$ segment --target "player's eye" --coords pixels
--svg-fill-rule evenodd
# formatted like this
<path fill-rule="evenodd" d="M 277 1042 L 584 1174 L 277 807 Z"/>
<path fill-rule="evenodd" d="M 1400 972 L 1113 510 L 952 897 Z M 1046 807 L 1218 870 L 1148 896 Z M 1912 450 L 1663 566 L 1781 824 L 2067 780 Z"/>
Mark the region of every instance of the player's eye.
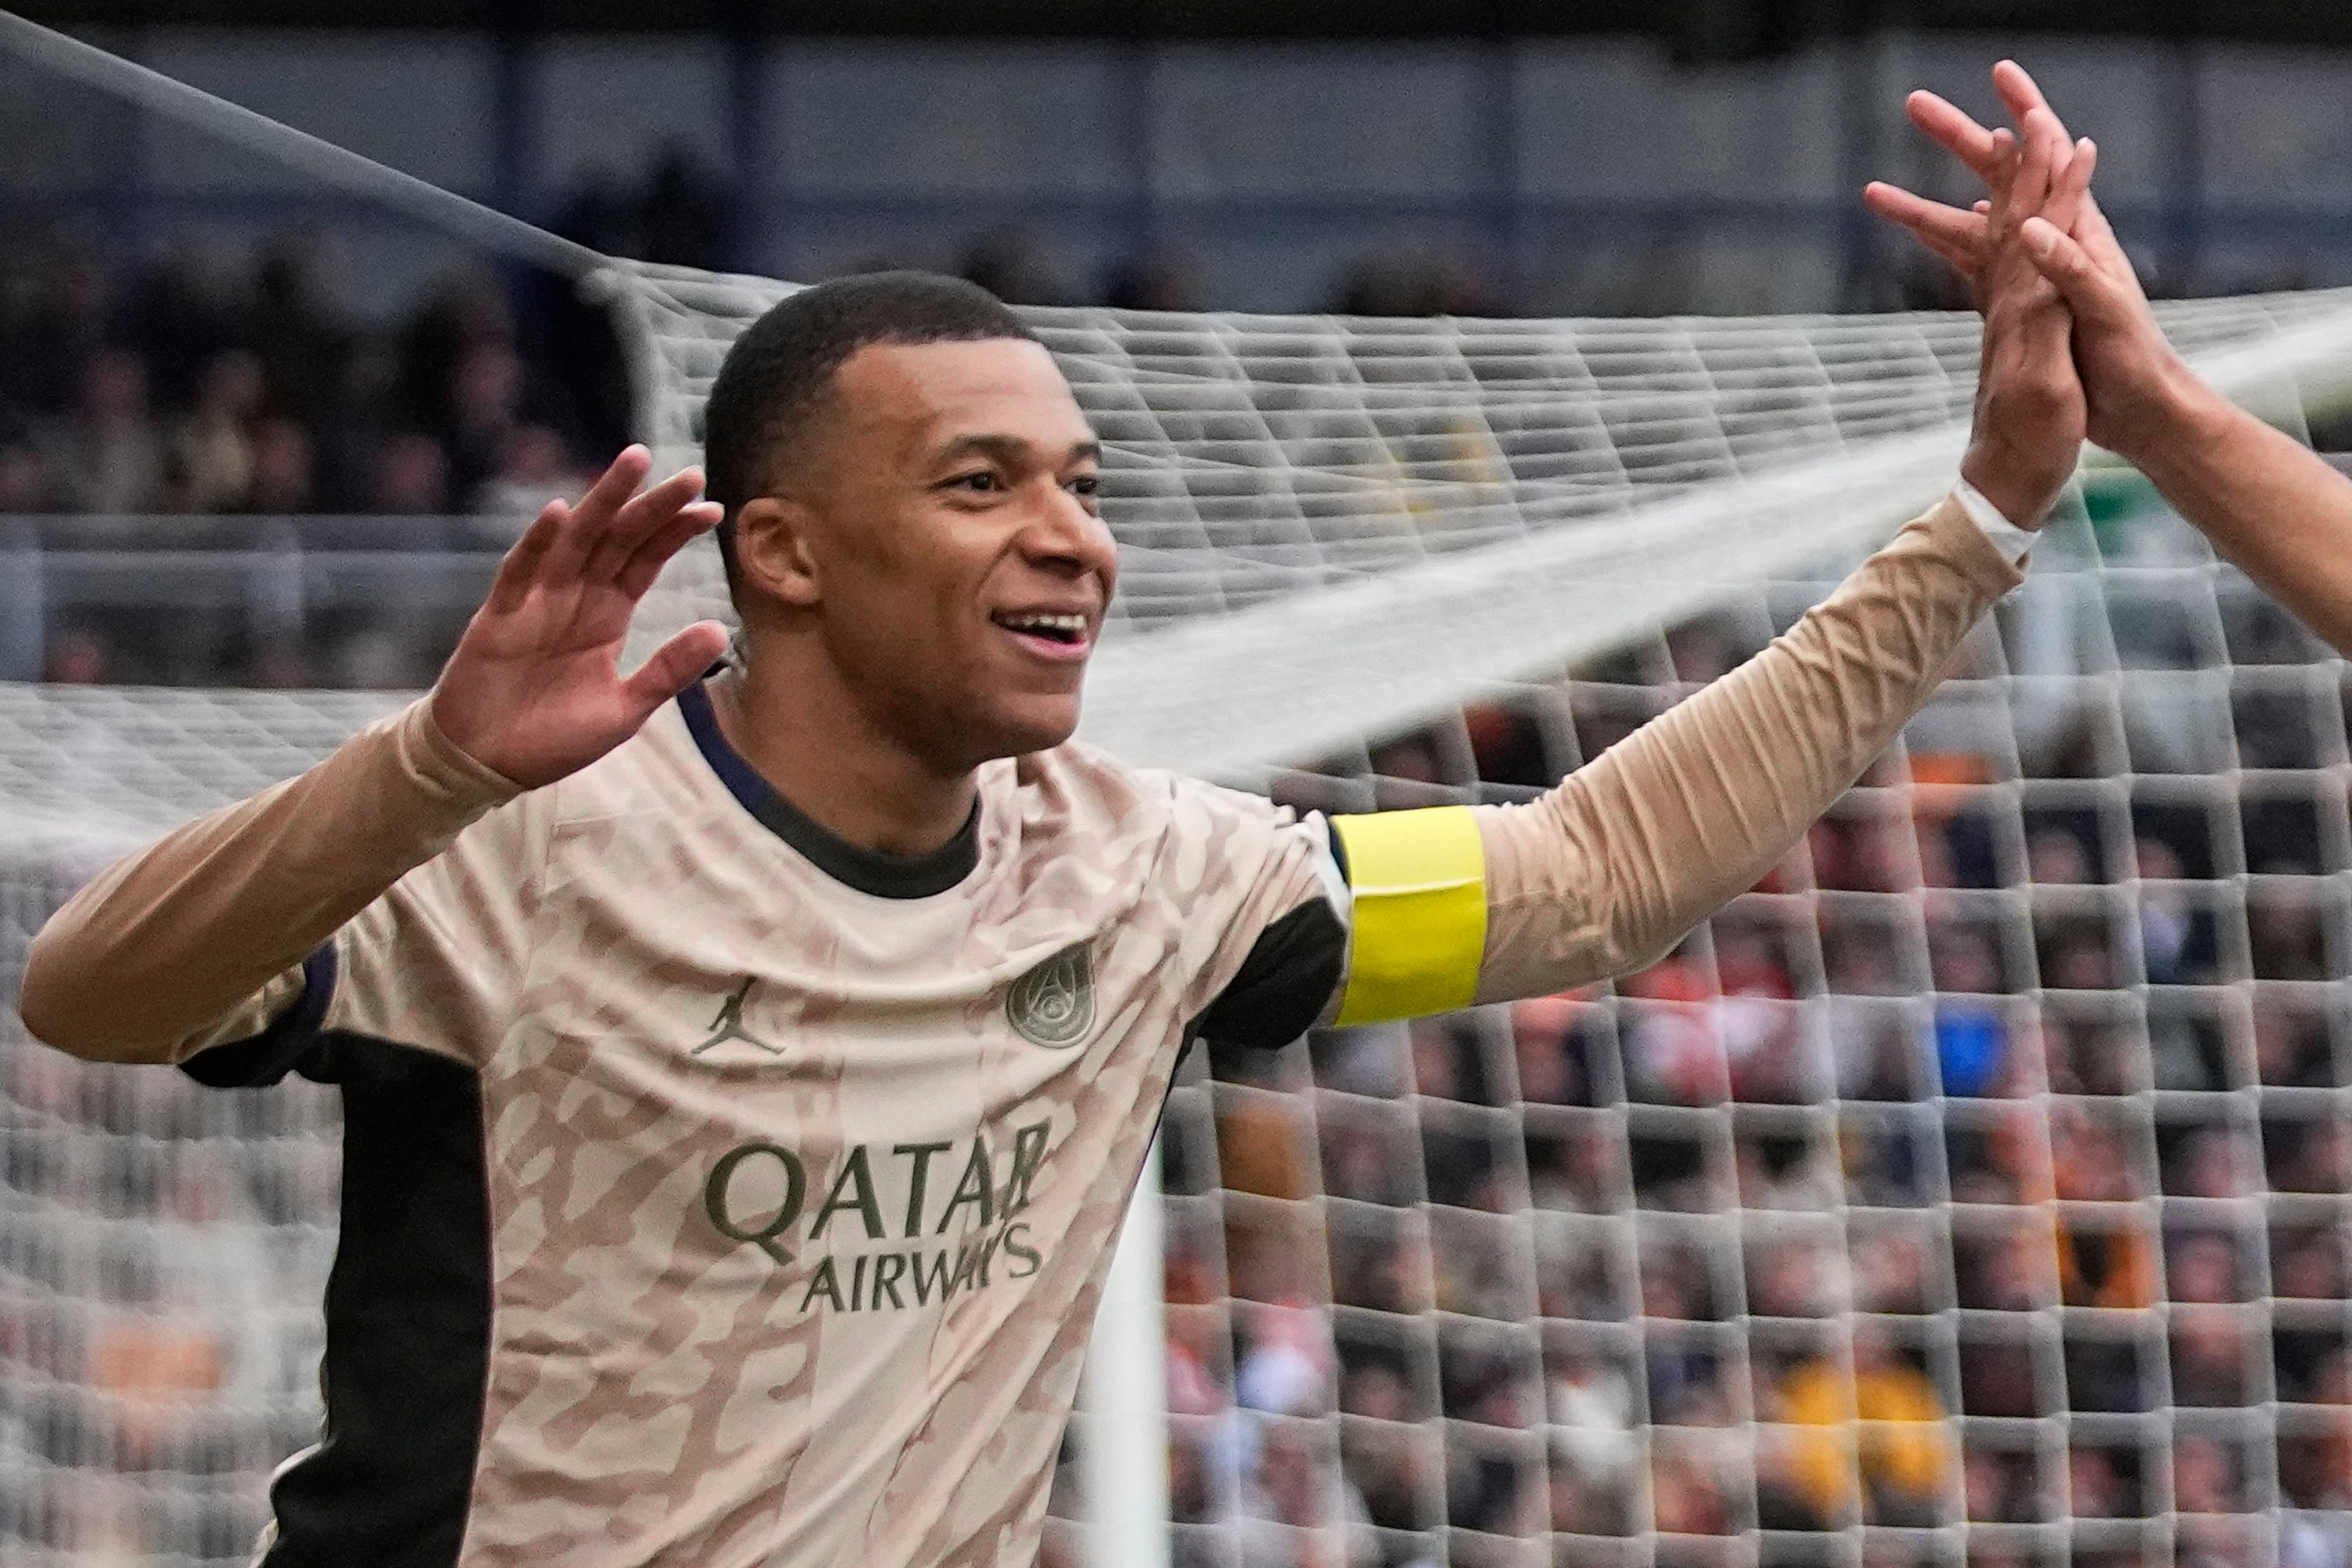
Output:
<path fill-rule="evenodd" d="M 1099 494 L 1099 476 L 1092 472 L 1076 476 L 1066 481 L 1066 488 L 1074 495 L 1082 499 L 1092 500 Z"/>

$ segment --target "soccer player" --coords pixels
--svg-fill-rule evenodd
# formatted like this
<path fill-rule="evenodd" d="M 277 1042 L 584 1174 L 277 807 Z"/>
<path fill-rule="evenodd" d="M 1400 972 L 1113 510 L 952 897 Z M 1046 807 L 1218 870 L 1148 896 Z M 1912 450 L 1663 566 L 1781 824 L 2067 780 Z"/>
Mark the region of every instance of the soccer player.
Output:
<path fill-rule="evenodd" d="M 343 1226 L 327 1299 L 326 1432 L 274 1482 L 271 1568 L 538 1564 L 913 1568 L 1029 1562 L 1109 1253 L 1182 1045 L 1199 1036 L 1276 1047 L 1318 1021 L 1356 1023 L 1552 992 L 1642 965 L 1767 869 L 1896 732 L 1987 605 L 2020 581 L 2017 557 L 2075 464 L 2084 415 L 2055 293 L 2017 258 L 1991 281 L 1987 378 L 1960 486 L 1769 648 L 1528 805 L 1298 820 L 1262 800 L 1127 765 L 1069 740 L 1118 561 L 1096 503 L 1097 446 L 1053 359 L 992 297 L 950 279 L 894 273 L 826 283 L 781 302 L 733 345 L 707 406 L 709 501 L 691 470 L 642 491 L 649 458 L 631 448 L 577 506 L 550 505 L 514 548 L 431 694 L 299 778 L 183 828 L 105 872 L 52 920 L 29 953 L 20 1005 L 38 1037 L 92 1060 L 170 1062 L 213 1086 L 268 1085 L 290 1072 L 341 1086 L 346 1114 Z M 673 552 L 716 522 L 742 628 L 738 661 L 715 625 L 688 627 L 626 679 L 615 668 L 630 609 Z"/>
<path fill-rule="evenodd" d="M 2219 550 L 2340 652 L 2352 653 L 2352 481 L 2308 448 L 2229 402 L 2199 378 L 2166 341 L 2126 256 L 2094 198 L 2085 192 L 2066 214 L 2028 215 L 2017 223 L 2024 251 L 2063 293 L 2074 321 L 2074 353 L 2088 404 L 2089 438 L 2135 465 Z M 1988 203 L 1969 212 L 1927 200 L 1899 187 L 1876 183 L 1864 195 L 1873 210 L 1906 227 L 1971 281 L 1981 279 L 1995 246 Z M 2010 179 L 2009 132 L 1989 130 L 1936 94 L 1912 93 L 1907 107 L 1915 122 L 2000 194 Z M 2015 117 L 2054 116 L 2030 74 L 2012 61 L 1996 66 L 1993 84 Z"/>

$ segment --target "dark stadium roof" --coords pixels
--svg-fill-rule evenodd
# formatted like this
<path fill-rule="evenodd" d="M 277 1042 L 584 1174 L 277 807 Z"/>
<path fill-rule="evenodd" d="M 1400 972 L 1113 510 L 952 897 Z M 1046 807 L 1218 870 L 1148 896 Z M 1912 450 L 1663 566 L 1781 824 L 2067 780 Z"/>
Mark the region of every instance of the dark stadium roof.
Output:
<path fill-rule="evenodd" d="M 517 32 L 646 29 L 830 34 L 1324 38 L 1633 33 L 1662 35 L 1695 59 L 1774 53 L 1823 36 L 1894 27 L 1977 32 L 2207 36 L 2291 45 L 2352 44 L 2352 7 L 2292 0 L 835 0 L 823 6 L 771 0 L 673 0 L 656 7 L 637 0 L 33 0 L 16 8 L 37 21 L 73 25 L 206 24 L 446 27 Z"/>

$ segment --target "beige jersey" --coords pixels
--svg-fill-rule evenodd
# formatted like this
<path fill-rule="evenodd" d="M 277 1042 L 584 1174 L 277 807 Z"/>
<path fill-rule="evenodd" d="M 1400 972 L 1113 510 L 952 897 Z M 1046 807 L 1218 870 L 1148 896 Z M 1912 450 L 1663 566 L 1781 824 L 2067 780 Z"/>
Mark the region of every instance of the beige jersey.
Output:
<path fill-rule="evenodd" d="M 1721 900 L 1750 885 L 1893 736 L 2014 568 L 1949 502 L 1910 528 L 1776 645 L 1528 805 L 1297 821 L 1261 800 L 1123 765 L 1078 745 L 983 769 L 971 822 L 938 855 L 898 860 L 848 847 L 791 809 L 728 746 L 698 688 L 588 771 L 521 796 L 447 745 L 422 703 L 297 780 L 184 829 L 106 873 L 53 920 L 29 954 L 21 1006 L 37 1035 L 88 1057 L 173 1061 L 223 1087 L 300 1074 L 341 1085 L 347 1116 L 342 1241 L 327 1300 L 326 1436 L 275 1483 L 271 1568 L 565 1563 L 590 1568 L 928 1568 L 1031 1562 L 1102 1273 L 1181 1043 L 1192 1033 L 1277 1045 L 1321 1016 L 1360 1021 L 1567 987 L 1649 961 Z"/>
<path fill-rule="evenodd" d="M 776 1565 L 1027 1563 L 1105 1268 L 1184 1036 L 1276 918 L 1307 907 L 1335 938 L 1338 877 L 1323 829 L 1250 796 L 1118 765 L 1079 745 L 985 768 L 969 829 L 940 854 L 908 861 L 856 850 L 791 811 L 730 751 L 697 688 L 598 765 L 493 812 L 341 930 L 313 973 L 300 1028 L 195 1058 L 215 1082 L 299 1068 L 402 1107 L 404 1130 L 347 1158 L 346 1183 L 394 1202 L 424 1144 L 469 1164 L 479 1213 L 440 1226 L 441 1245 L 484 1276 L 467 1296 L 488 1314 L 456 1342 L 488 1347 L 476 1395 L 401 1394 L 416 1368 L 370 1365 L 404 1425 L 445 1424 L 450 1458 L 478 1436 L 464 1484 L 462 1563 Z M 338 1482 L 334 1438 L 279 1481 L 280 1521 L 314 1465 Z M 1330 994 L 1339 948 L 1325 940 L 1312 1005 L 1280 1026 L 1295 1035 Z M 346 1223 L 343 1264 L 375 1243 L 382 1227 Z M 327 1561 L 325 1539 L 287 1544 L 286 1562 Z M 395 1236 L 412 1251 L 436 1226 L 415 1215 Z M 419 1074 L 456 1092 L 420 1099 Z"/>

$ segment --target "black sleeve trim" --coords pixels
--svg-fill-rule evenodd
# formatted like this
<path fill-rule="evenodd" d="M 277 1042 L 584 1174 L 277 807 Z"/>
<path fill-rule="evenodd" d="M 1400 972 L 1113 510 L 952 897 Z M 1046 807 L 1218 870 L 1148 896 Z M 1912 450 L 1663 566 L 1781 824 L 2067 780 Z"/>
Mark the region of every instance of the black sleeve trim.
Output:
<path fill-rule="evenodd" d="M 302 1072 L 339 1085 L 344 1117 L 340 1237 L 325 1298 L 324 1440 L 281 1468 L 268 1489 L 277 1527 L 258 1568 L 451 1568 L 462 1555 L 488 1390 L 492 1315 L 492 1266 L 481 1089 L 476 1072 L 460 1063 L 420 1048 L 349 1033 L 327 1032 Z"/>
<path fill-rule="evenodd" d="M 331 940 L 312 952 L 303 964 L 305 985 L 296 1003 L 257 1035 L 208 1047 L 180 1064 L 181 1070 L 198 1082 L 213 1088 L 260 1087 L 278 1083 L 313 1049 L 331 1000 L 337 976 L 336 949 Z"/>
<path fill-rule="evenodd" d="M 1261 932 L 1232 982 L 1191 1024 L 1186 1033 L 1215 1042 L 1276 1049 L 1303 1035 L 1317 1020 L 1342 980 L 1346 944 L 1345 930 L 1328 901 L 1318 897 L 1275 921 Z"/>

